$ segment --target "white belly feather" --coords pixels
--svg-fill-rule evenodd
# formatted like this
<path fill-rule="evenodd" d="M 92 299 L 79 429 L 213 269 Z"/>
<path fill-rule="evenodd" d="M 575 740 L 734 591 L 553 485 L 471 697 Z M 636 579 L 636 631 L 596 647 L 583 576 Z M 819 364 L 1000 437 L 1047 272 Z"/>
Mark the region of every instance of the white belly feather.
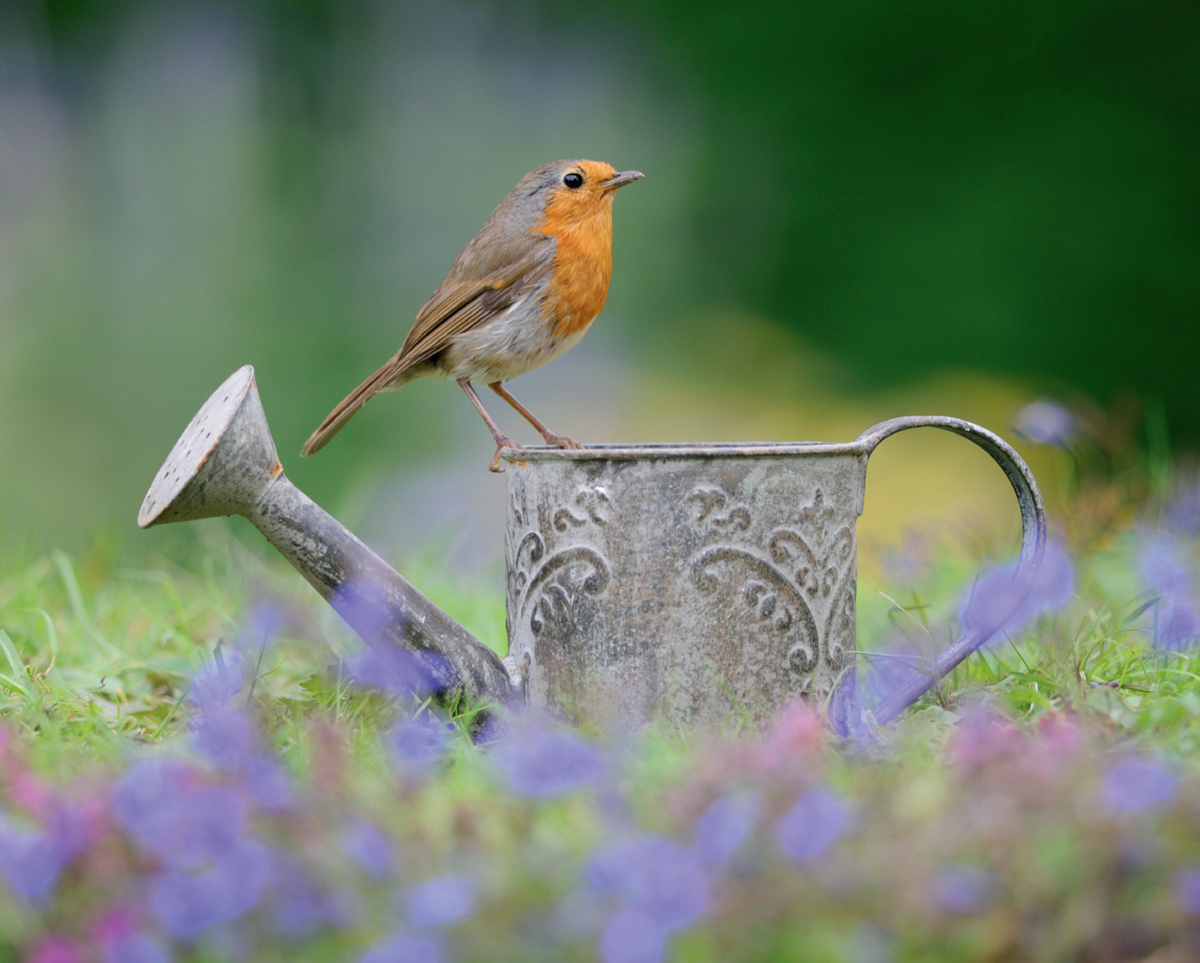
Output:
<path fill-rule="evenodd" d="M 567 336 L 556 337 L 550 333 L 551 322 L 543 316 L 541 306 L 536 303 L 536 291 L 513 302 L 507 310 L 491 319 L 483 326 L 455 337 L 438 359 L 437 367 L 443 376 L 469 380 L 487 384 L 514 379 L 558 357 L 579 342 L 587 332 L 586 328 Z"/>

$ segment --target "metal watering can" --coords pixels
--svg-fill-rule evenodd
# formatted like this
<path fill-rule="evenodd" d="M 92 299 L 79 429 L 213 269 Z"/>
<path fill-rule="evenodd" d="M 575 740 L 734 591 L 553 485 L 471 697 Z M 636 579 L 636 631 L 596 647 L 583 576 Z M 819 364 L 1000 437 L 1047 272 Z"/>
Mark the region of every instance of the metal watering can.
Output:
<path fill-rule="evenodd" d="M 901 430 L 926 426 L 953 431 L 987 451 L 1010 479 L 1021 510 L 1023 537 L 1015 580 L 1024 589 L 1040 561 L 1047 529 L 1043 501 L 1029 468 L 1006 441 L 978 426 L 956 418 L 917 415 L 884 421 L 848 443 L 657 445 L 506 449 L 508 498 L 506 546 L 508 655 L 502 659 L 472 636 L 289 481 L 278 460 L 250 365 L 238 370 L 207 400 L 175 445 L 150 487 L 137 518 L 140 527 L 226 515 L 246 516 L 372 648 L 407 660 L 441 700 L 467 699 L 537 707 L 588 720 L 665 718 L 675 724 L 716 727 L 732 716 L 763 723 L 789 699 L 819 700 L 836 730 L 847 731 L 855 708 L 856 518 L 862 513 L 868 458 L 880 442 Z M 985 641 L 987 635 L 969 631 L 943 652 L 924 675 L 917 675 L 872 709 L 877 722 L 890 721 Z"/>

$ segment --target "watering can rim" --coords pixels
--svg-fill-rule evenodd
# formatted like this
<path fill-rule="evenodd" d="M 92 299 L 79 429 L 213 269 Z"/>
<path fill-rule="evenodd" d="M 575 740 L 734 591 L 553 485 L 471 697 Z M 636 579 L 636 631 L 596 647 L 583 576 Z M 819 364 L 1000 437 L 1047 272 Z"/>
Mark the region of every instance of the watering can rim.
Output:
<path fill-rule="evenodd" d="M 534 446 L 501 449 L 501 457 L 511 464 L 532 461 L 606 461 L 656 459 L 785 457 L 789 456 L 861 454 L 867 450 L 862 441 L 850 442 L 754 442 L 610 443 L 590 444 L 578 449 L 566 449 L 555 446 Z"/>
<path fill-rule="evenodd" d="M 596 443 L 573 449 L 544 445 L 502 448 L 501 457 L 512 465 L 533 461 L 613 461 L 646 459 L 753 458 L 823 455 L 870 455 L 881 441 L 898 431 L 914 427 L 936 427 L 946 429 L 969 438 L 980 444 L 998 446 L 1009 457 L 1016 457 L 1016 452 L 1003 438 L 977 424 L 954 416 L 936 415 L 906 415 L 885 420 L 866 429 L 850 442 L 797 441 L 639 443 Z"/>
<path fill-rule="evenodd" d="M 230 425 L 249 397 L 256 394 L 256 379 L 254 365 L 243 364 L 225 379 L 198 410 L 178 438 L 160 467 L 140 506 L 137 521 L 138 528 L 146 529 L 160 523 L 164 514 L 188 486 L 220 445 Z M 278 467 L 272 440 L 270 454 Z M 206 424 L 210 426 L 201 439 L 200 431 Z"/>

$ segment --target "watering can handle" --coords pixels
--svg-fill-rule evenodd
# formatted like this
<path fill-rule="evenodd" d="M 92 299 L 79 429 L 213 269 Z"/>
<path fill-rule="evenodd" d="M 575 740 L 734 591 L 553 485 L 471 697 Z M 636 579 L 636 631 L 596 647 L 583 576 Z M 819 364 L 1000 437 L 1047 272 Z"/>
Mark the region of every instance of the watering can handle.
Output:
<path fill-rule="evenodd" d="M 962 436 L 985 450 L 1003 470 L 1012 485 L 1019 504 L 1022 522 L 1022 544 L 1014 578 L 1018 586 L 1016 611 L 1042 558 L 1046 537 L 1046 518 L 1043 500 L 1030 469 L 1011 446 L 994 433 L 965 420 L 942 416 L 906 416 L 885 421 L 865 431 L 856 441 L 864 447 L 868 458 L 881 441 L 901 431 L 918 427 L 936 427 Z M 873 714 L 877 722 L 885 723 L 893 719 L 990 638 L 994 631 L 969 630 L 935 659 L 931 672 L 913 677 L 875 706 Z"/>

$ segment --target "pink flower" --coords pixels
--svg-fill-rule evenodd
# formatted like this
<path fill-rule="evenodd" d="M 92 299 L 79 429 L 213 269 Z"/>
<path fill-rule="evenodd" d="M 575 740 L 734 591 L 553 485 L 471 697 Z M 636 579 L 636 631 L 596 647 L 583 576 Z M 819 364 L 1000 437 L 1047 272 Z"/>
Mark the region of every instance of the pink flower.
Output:
<path fill-rule="evenodd" d="M 35 947 L 27 959 L 27 963 L 83 963 L 84 954 L 80 948 L 75 942 L 64 936 L 56 934 L 50 934 L 42 939 Z"/>
<path fill-rule="evenodd" d="M 1017 755 L 1027 749 L 1027 740 L 1009 720 L 981 712 L 968 717 L 959 727 L 950 744 L 951 759 L 960 764 L 973 767 L 983 766 L 1001 757 Z"/>
<path fill-rule="evenodd" d="M 132 935 L 137 931 L 140 915 L 129 905 L 118 905 L 109 909 L 91 927 L 91 937 L 94 942 L 106 947 L 116 944 Z"/>
<path fill-rule="evenodd" d="M 798 761 L 820 751 L 824 746 L 829 735 L 825 720 L 819 712 L 801 701 L 786 706 L 779 715 L 774 729 L 755 754 L 756 768 L 767 771 L 794 764 Z"/>
<path fill-rule="evenodd" d="M 54 801 L 54 793 L 48 782 L 28 771 L 23 771 L 11 776 L 9 793 L 12 803 L 17 807 L 40 819 L 47 818 Z"/>

